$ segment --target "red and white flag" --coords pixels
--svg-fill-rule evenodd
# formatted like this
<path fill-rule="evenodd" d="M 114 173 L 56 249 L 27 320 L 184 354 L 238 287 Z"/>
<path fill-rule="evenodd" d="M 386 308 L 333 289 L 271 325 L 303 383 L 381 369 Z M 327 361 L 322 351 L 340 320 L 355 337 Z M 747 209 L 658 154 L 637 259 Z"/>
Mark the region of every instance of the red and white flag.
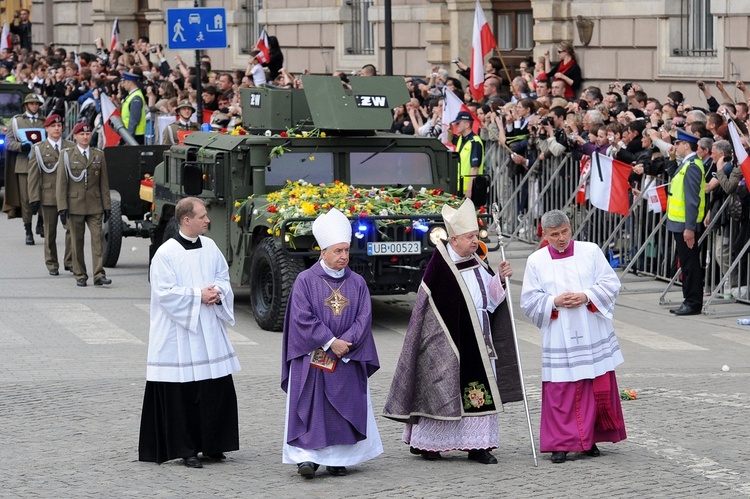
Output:
<path fill-rule="evenodd" d="M 10 34 L 7 21 L 3 25 L 0 43 L 0 50 L 5 49 L 10 49 L 12 46 L 11 41 Z"/>
<path fill-rule="evenodd" d="M 473 31 L 470 82 L 470 89 L 474 99 L 478 101 L 482 99 L 484 95 L 484 59 L 487 54 L 491 52 L 493 48 L 497 47 L 497 43 L 493 35 L 488 22 L 478 0 L 476 4 Z"/>
<path fill-rule="evenodd" d="M 263 65 L 267 65 L 270 61 L 270 51 L 269 42 L 265 28 L 261 33 L 261 34 L 256 44 L 256 48 L 261 51 L 257 56 L 257 61 Z"/>
<path fill-rule="evenodd" d="M 119 25 L 118 18 L 116 18 L 113 25 L 113 29 L 109 49 L 110 52 L 113 52 L 119 42 Z"/>
<path fill-rule="evenodd" d="M 109 121 L 110 117 L 115 116 L 121 116 L 120 110 L 115 106 L 107 94 L 102 93 L 100 97 L 101 101 L 101 109 L 103 121 L 102 123 L 104 131 L 105 140 L 104 147 L 108 147 L 117 146 L 121 138 L 111 125 Z"/>
<path fill-rule="evenodd" d="M 730 119 L 728 122 L 728 127 L 737 163 L 740 167 L 744 178 L 747 184 L 750 185 L 750 158 L 741 141 L 740 134 L 736 127 L 735 123 Z"/>
<path fill-rule="evenodd" d="M 465 111 L 471 113 L 473 120 L 472 131 L 478 135 L 481 125 L 478 118 L 462 100 L 451 91 L 446 89 L 444 93 L 443 108 L 441 121 L 442 133 L 440 139 L 449 149 L 454 150 L 453 144 L 447 141 L 447 132 L 448 128 L 455 119 L 460 111 Z"/>
<path fill-rule="evenodd" d="M 591 164 L 591 156 L 583 156 L 580 163 L 580 169 L 579 184 L 589 171 Z M 585 204 L 587 198 L 586 187 L 586 181 L 580 185 L 576 197 L 576 202 L 581 205 Z"/>
<path fill-rule="evenodd" d="M 628 194 L 630 187 L 628 179 L 632 169 L 629 165 L 609 157 L 596 153 L 592 158 L 591 173 L 589 179 L 589 197 L 592 204 L 596 207 L 609 212 L 627 216 L 630 206 Z"/>
<path fill-rule="evenodd" d="M 646 192 L 648 200 L 648 209 L 656 213 L 661 213 L 666 212 L 667 206 L 667 195 L 666 184 L 662 185 L 650 187 Z"/>

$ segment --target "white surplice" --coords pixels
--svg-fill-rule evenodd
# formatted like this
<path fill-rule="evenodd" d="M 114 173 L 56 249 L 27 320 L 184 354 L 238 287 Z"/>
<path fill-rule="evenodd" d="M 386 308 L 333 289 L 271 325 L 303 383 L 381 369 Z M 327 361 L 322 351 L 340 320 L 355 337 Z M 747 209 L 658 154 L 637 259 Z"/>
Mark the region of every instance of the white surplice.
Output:
<path fill-rule="evenodd" d="M 189 382 L 224 377 L 240 369 L 239 361 L 228 337 L 226 324 L 234 325 L 233 302 L 234 295 L 229 280 L 227 263 L 222 253 L 210 238 L 200 236 L 201 248 L 187 250 L 177 241 L 172 238 L 160 246 L 151 263 L 151 316 L 147 368 L 147 380 L 161 382 Z M 206 305 L 201 302 L 201 290 L 213 284 L 221 292 L 221 304 Z"/>
<path fill-rule="evenodd" d="M 620 287 L 620 281 L 599 247 L 594 243 L 574 241 L 574 255 L 564 258 L 552 259 L 549 248 L 545 247 L 536 251 L 527 259 L 520 304 L 525 313 L 542 331 L 542 381 L 568 382 L 594 378 L 610 371 L 624 361 L 612 324 L 615 303 Z M 564 292 L 584 292 L 598 311 L 592 313 L 586 306 L 558 309 L 558 319 L 551 319 L 554 303 L 554 298 Z"/>

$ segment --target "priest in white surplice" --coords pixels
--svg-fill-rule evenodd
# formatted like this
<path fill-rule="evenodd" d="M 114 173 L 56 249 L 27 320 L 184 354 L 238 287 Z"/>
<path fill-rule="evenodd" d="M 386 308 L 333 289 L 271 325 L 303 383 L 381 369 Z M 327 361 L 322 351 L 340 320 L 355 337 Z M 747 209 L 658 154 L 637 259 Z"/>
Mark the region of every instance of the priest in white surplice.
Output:
<path fill-rule="evenodd" d="M 231 374 L 241 368 L 228 336 L 226 324 L 234 325 L 233 294 L 229 281 L 227 261 L 212 239 L 203 236 L 210 222 L 203 201 L 197 198 L 185 198 L 176 205 L 175 216 L 180 226 L 179 236 L 162 243 L 152 259 L 150 275 L 151 286 L 150 323 L 146 389 L 144 399 L 139 442 L 139 460 L 159 463 L 182 457 L 186 466 L 196 468 L 203 467 L 198 453 L 215 460 L 225 459 L 224 452 L 239 449 L 237 398 Z"/>
<path fill-rule="evenodd" d="M 572 234 L 569 218 L 561 211 L 555 209 L 545 214 L 541 220 L 544 236 L 549 245 L 534 252 L 527 260 L 520 304 L 527 316 L 542 330 L 542 402 L 540 443 L 542 452 L 551 452 L 553 463 L 564 463 L 568 452 L 583 452 L 593 457 L 599 456 L 598 442 L 617 442 L 626 438 L 625 428 L 614 369 L 623 359 L 612 323 L 615 304 L 621 283 L 597 244 L 571 240 Z"/>

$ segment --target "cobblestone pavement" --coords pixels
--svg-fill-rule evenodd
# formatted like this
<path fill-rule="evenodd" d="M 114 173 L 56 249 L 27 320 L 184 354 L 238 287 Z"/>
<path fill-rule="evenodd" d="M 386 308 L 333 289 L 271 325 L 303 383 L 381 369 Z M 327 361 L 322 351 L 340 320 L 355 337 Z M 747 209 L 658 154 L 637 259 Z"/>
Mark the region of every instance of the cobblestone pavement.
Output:
<path fill-rule="evenodd" d="M 428 462 L 410 454 L 401 440 L 401 425 L 379 417 L 378 423 L 385 450 L 382 456 L 351 469 L 348 477 L 334 477 L 321 470 L 313 481 L 301 480 L 293 466 L 280 464 L 285 398 L 279 387 L 281 334 L 259 330 L 252 319 L 246 291 L 237 291 L 237 324 L 230 333 L 244 370 L 235 375 L 240 414 L 241 449 L 220 463 L 206 461 L 202 470 L 187 469 L 176 461 L 159 465 L 137 462 L 137 440 L 143 391 L 148 324 L 147 241 L 124 239 L 120 264 L 107 272 L 114 282 L 108 287 L 77 288 L 70 273 L 49 277 L 44 266 L 42 245 L 24 247 L 21 221 L 2 218 L 0 222 L 0 416 L 1 438 L 0 497 L 172 497 L 193 495 L 228 497 L 441 497 L 457 496 L 560 497 L 600 496 L 623 497 L 750 496 L 750 432 L 748 428 L 750 372 L 750 330 L 729 317 L 674 317 L 657 304 L 665 283 L 628 277 L 618 302 L 615 327 L 627 362 L 618 369 L 619 387 L 637 390 L 638 400 L 622 402 L 629 438 L 618 444 L 601 444 L 601 458 L 572 455 L 568 463 L 553 466 L 548 454 L 540 455 L 538 468 L 533 464 L 523 403 L 509 404 L 500 419 L 501 447 L 494 452 L 500 463 L 491 467 L 468 461 L 464 452 L 447 453 L 442 461 Z M 383 368 L 372 377 L 372 397 L 376 412 L 381 412 L 409 318 L 413 296 L 374 298 L 374 332 Z M 507 249 L 515 270 L 512 287 L 533 431 L 538 444 L 540 401 L 540 336 L 517 307 L 525 256 L 532 250 L 516 242 Z"/>

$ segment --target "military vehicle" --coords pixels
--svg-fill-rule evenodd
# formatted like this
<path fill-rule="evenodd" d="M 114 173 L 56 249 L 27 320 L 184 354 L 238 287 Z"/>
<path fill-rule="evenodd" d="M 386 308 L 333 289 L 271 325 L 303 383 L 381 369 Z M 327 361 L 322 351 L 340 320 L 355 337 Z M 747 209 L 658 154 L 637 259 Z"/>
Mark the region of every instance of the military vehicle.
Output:
<path fill-rule="evenodd" d="M 28 86 L 24 84 L 4 83 L 0 83 L 0 187 L 5 185 L 6 134 L 12 117 L 23 112 L 23 101 L 26 95 L 31 92 Z"/>
<path fill-rule="evenodd" d="M 252 132 L 248 135 L 196 132 L 184 138 L 184 145 L 171 146 L 154 172 L 154 203 L 151 253 L 176 232 L 175 205 L 182 198 L 193 195 L 205 199 L 211 224 L 207 235 L 216 241 L 228 261 L 231 281 L 236 285 L 249 285 L 254 316 L 260 327 L 267 330 L 281 330 L 290 289 L 298 273 L 316 262 L 320 253 L 310 229 L 319 206 L 333 203 L 313 191 L 358 186 L 363 197 L 360 209 L 349 208 L 354 234 L 350 251 L 350 267 L 365 278 L 372 295 L 399 294 L 416 291 L 438 240 L 447 236 L 437 205 L 432 215 L 397 214 L 386 202 L 419 204 L 413 199 L 431 193 L 461 202 L 449 194 L 457 190 L 457 156 L 436 139 L 378 132 L 390 128 L 393 120 L 392 109 L 410 100 L 401 77 L 350 78 L 350 88 L 344 87 L 338 77 L 308 76 L 303 78 L 304 90 L 258 88 L 242 89 L 243 128 Z M 300 189 L 300 199 L 310 194 L 303 216 L 279 217 L 278 211 L 290 208 L 273 196 L 295 197 L 293 189 Z M 486 229 L 479 236 L 487 238 Z"/>

